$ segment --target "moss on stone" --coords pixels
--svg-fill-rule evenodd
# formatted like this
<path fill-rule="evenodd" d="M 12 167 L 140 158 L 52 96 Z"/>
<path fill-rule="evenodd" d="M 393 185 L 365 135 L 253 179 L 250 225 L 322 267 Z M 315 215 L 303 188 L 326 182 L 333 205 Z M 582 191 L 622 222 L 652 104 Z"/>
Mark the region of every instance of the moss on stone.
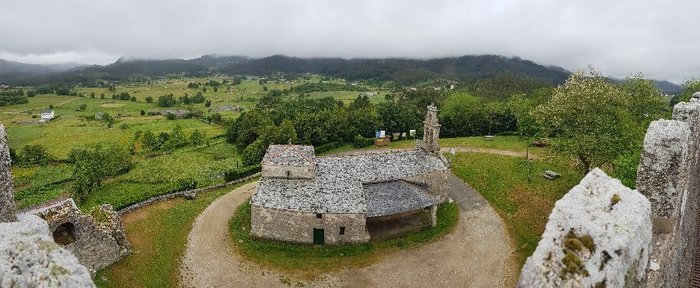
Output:
<path fill-rule="evenodd" d="M 611 207 L 615 205 L 616 204 L 621 201 L 621 198 L 619 194 L 614 194 L 611 199 Z"/>
<path fill-rule="evenodd" d="M 589 275 L 582 262 L 579 256 L 575 252 L 567 250 L 565 255 L 562 259 L 562 263 L 564 266 L 561 277 L 563 278 L 568 274 L 577 274 L 585 276 Z"/>

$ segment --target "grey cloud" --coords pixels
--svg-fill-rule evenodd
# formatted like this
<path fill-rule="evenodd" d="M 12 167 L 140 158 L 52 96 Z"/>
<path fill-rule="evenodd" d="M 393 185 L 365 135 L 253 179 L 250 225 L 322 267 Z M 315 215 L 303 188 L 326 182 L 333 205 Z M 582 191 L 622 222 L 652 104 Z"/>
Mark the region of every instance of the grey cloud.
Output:
<path fill-rule="evenodd" d="M 427 1 L 409 0 L 374 1 L 370 0 L 227 1 L 137 0 L 108 1 L 72 0 L 4 0 L 0 5 L 0 58 L 35 63 L 52 63 L 69 61 L 106 64 L 124 56 L 147 58 L 186 58 L 207 54 L 246 55 L 256 57 L 278 54 L 305 57 L 402 57 L 423 58 L 477 54 L 495 54 L 517 56 L 547 65 L 557 65 L 569 69 L 585 68 L 590 63 L 606 74 L 621 77 L 641 72 L 651 77 L 679 81 L 700 75 L 700 57 L 695 56 L 700 49 L 700 38 L 694 27 L 700 27 L 700 17 L 693 16 L 700 8 L 700 1 L 554 1 L 494 1 L 482 0 L 464 1 L 442 0 Z"/>

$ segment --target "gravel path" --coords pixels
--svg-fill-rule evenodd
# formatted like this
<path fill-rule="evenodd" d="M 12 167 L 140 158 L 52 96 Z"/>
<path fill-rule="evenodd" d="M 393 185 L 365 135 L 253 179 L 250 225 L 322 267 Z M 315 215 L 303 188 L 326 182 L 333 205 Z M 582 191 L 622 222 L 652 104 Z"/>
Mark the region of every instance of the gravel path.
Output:
<path fill-rule="evenodd" d="M 461 207 L 460 221 L 454 232 L 435 242 L 415 249 L 404 250 L 385 257 L 382 261 L 363 268 L 349 269 L 327 274 L 315 282 L 303 284 L 314 287 L 512 287 L 515 283 L 515 265 L 512 259 L 513 252 L 501 220 L 492 208 L 477 194 L 471 188 L 456 177 L 451 177 L 453 190 L 449 194 Z M 251 196 L 254 191 L 255 182 L 232 191 L 213 202 L 196 220 L 188 239 L 188 245 L 181 268 L 182 284 L 186 287 L 282 287 L 287 286 L 280 281 L 287 278 L 276 272 L 268 271 L 254 264 L 240 261 L 230 247 L 230 238 L 228 228 L 228 220 L 232 217 L 236 207 Z"/>

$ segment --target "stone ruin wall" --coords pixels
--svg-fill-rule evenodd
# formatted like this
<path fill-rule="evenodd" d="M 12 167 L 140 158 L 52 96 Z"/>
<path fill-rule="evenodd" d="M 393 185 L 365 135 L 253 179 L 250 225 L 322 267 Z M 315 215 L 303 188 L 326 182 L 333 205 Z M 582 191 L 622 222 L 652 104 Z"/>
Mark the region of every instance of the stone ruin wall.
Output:
<path fill-rule="evenodd" d="M 13 222 L 17 220 L 14 199 L 13 186 L 11 170 L 11 159 L 10 157 L 5 128 L 1 123 L 0 125 L 0 223 L 5 222 Z"/>
<path fill-rule="evenodd" d="M 525 287 L 567 284 L 575 286 L 590 287 L 604 279 L 607 286 L 650 287 L 689 287 L 698 228 L 698 212 L 699 207 L 698 184 L 700 162 L 700 91 L 688 102 L 678 103 L 674 108 L 672 120 L 658 120 L 651 123 L 645 136 L 638 172 L 635 194 L 643 197 L 649 204 L 649 208 L 641 202 L 627 214 L 619 217 L 633 217 L 644 220 L 634 230 L 627 227 L 623 232 L 610 230 L 602 237 L 613 238 L 625 233 L 637 236 L 618 240 L 628 252 L 641 249 L 650 254 L 635 261 L 624 261 L 616 263 L 617 270 L 611 271 L 604 278 L 600 278 L 598 271 L 585 273 L 575 277 L 553 265 L 550 255 L 563 247 L 553 245 L 568 235 L 567 229 L 590 230 L 601 224 L 595 221 L 607 215 L 607 208 L 593 209 L 582 207 L 578 210 L 568 210 L 561 207 L 575 207 L 583 201 L 606 201 L 593 193 L 583 198 L 570 197 L 586 180 L 589 176 L 557 202 L 536 251 L 528 260 L 522 271 L 518 286 Z M 596 257 L 580 259 L 582 267 L 592 268 Z M 630 271 L 636 267 L 648 267 L 641 272 L 643 277 L 631 277 Z M 651 240 L 641 245 L 638 240 L 647 236 L 640 231 L 650 228 Z M 624 190 L 619 184 L 602 188 L 612 191 Z M 585 223 L 576 223 L 576 217 L 594 219 Z M 622 283 L 613 278 L 617 275 L 628 275 Z M 570 282 L 563 282 L 562 278 L 575 279 Z M 611 254 L 609 261 L 618 261 Z M 601 182 L 609 182 L 617 179 L 609 179 Z M 651 217 L 646 217 L 648 209 Z M 626 202 L 623 197 L 620 203 Z"/>
<path fill-rule="evenodd" d="M 286 211 L 254 205 L 251 206 L 251 234 L 256 237 L 271 239 L 281 241 L 308 244 L 313 244 L 313 228 L 324 229 L 325 244 L 360 243 L 369 241 L 369 235 L 366 229 L 366 222 L 364 214 L 345 214 L 323 213 L 321 218 L 317 218 L 316 214 L 296 211 Z M 339 230 L 341 226 L 346 228 L 344 235 L 339 235 Z"/>
<path fill-rule="evenodd" d="M 47 222 L 50 230 L 55 232 L 60 227 L 71 227 L 69 233 L 73 241 L 69 243 L 59 243 L 67 250 L 73 253 L 83 265 L 87 267 L 94 277 L 95 272 L 105 268 L 131 253 L 131 246 L 127 240 L 123 226 L 118 214 L 113 210 L 111 205 L 96 206 L 88 213 L 82 213 L 71 199 L 66 199 L 59 205 L 31 213 L 39 217 Z"/>

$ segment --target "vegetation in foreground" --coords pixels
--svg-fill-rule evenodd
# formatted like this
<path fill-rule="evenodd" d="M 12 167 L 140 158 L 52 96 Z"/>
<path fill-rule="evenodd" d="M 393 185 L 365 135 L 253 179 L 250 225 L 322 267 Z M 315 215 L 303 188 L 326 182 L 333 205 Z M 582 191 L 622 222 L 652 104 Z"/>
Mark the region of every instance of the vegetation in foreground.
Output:
<path fill-rule="evenodd" d="M 486 199 L 502 218 L 510 235 L 514 242 L 517 262 L 521 268 L 525 261 L 534 251 L 539 241 L 555 202 L 559 199 L 581 180 L 580 172 L 566 159 L 549 157 L 532 160 L 531 165 L 525 158 L 479 153 L 458 153 L 453 161 L 452 172 L 472 187 Z M 552 170 L 560 173 L 561 177 L 555 180 L 548 180 L 540 175 L 545 170 Z M 528 164 L 530 167 L 528 174 Z"/>
<path fill-rule="evenodd" d="M 254 239 L 250 234 L 251 202 L 247 201 L 238 207 L 234 216 L 229 223 L 231 231 L 234 249 L 245 258 L 269 268 L 282 271 L 296 277 L 305 278 L 312 278 L 326 272 L 344 268 L 366 266 L 379 260 L 383 256 L 401 249 L 413 248 L 440 238 L 453 230 L 459 220 L 459 206 L 455 203 L 445 203 L 439 206 L 437 213 L 437 226 L 388 240 L 380 241 L 372 241 L 362 244 L 328 245 L 321 246 L 297 244 L 259 239 Z"/>
<path fill-rule="evenodd" d="M 145 207 L 126 215 L 123 217 L 126 234 L 135 252 L 111 266 L 97 273 L 95 280 L 98 287 L 178 287 L 180 259 L 186 250 L 187 237 L 195 218 L 212 202 L 220 196 L 246 183 L 242 183 L 237 185 L 216 190 L 201 194 L 194 200 L 186 200 L 179 198 Z"/>

